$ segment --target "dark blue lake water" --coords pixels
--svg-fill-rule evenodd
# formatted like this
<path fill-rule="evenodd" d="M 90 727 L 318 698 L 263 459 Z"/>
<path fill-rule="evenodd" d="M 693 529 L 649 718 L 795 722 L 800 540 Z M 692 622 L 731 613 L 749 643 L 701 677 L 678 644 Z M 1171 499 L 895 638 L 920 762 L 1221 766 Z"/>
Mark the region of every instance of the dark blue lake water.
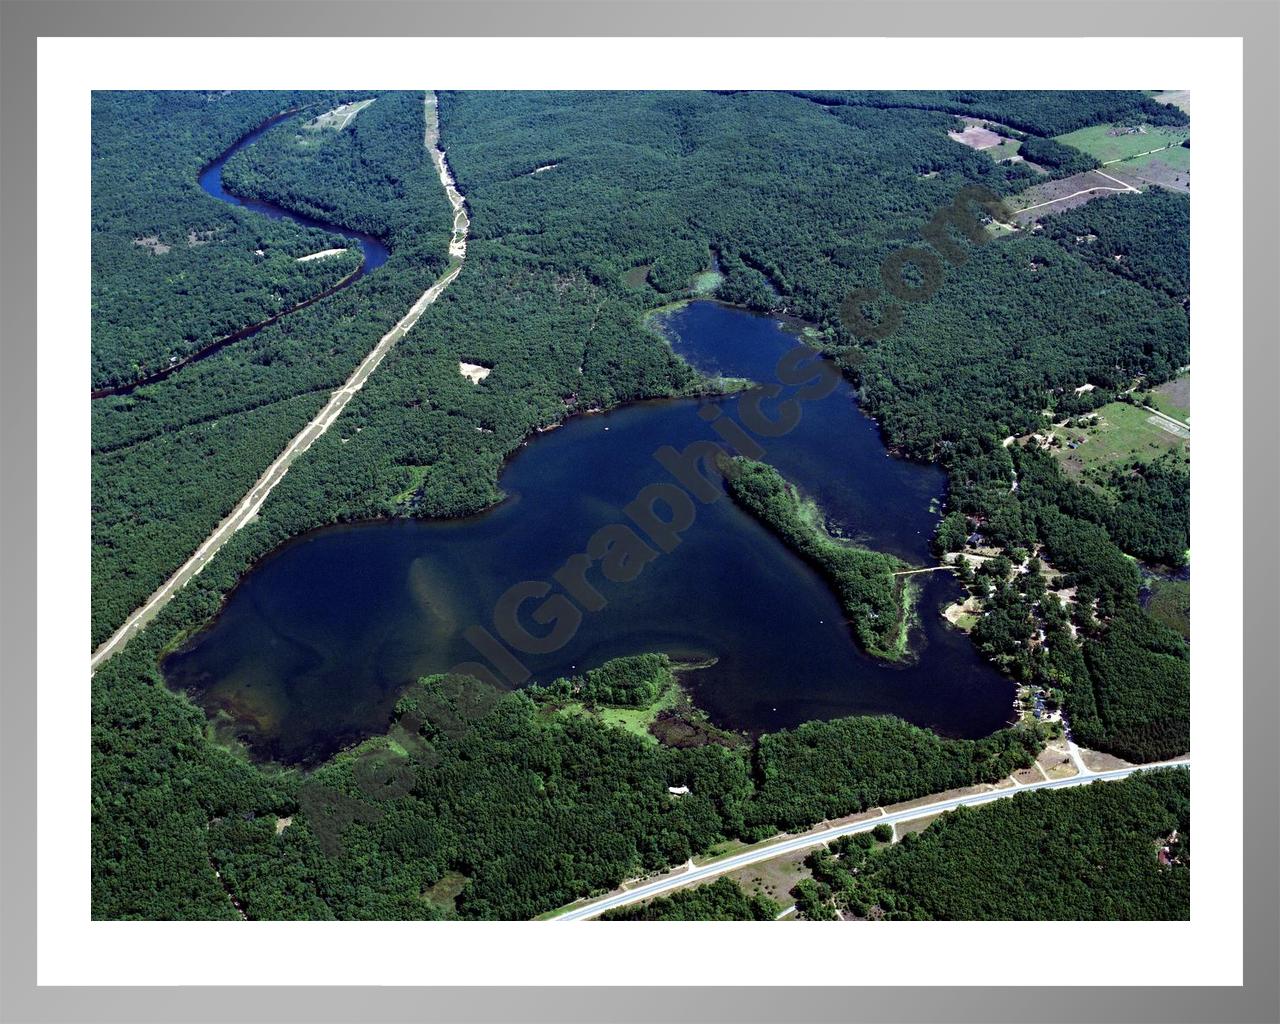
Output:
<path fill-rule="evenodd" d="M 645 402 L 602 415 L 579 417 L 527 443 L 500 480 L 508 499 L 487 513 L 460 521 L 376 523 L 319 530 L 288 544 L 259 564 L 230 596 L 220 617 L 163 665 L 169 684 L 189 692 L 261 757 L 310 764 L 385 726 L 399 690 L 413 679 L 478 657 L 461 632 L 477 623 L 491 630 L 498 596 L 517 581 L 546 580 L 603 525 L 626 521 L 621 509 L 647 484 L 672 480 L 652 454 L 664 444 L 680 449 L 698 439 L 717 440 L 703 412 L 715 405 L 723 417 L 736 417 L 737 398 Z M 961 592 L 949 573 L 920 574 L 919 625 L 912 631 L 913 663 L 895 667 L 868 657 L 856 648 L 837 602 L 822 579 L 726 497 L 702 506 L 676 549 L 650 563 L 635 581 L 616 584 L 591 576 L 608 605 L 586 616 L 575 636 L 555 654 L 521 657 L 538 682 L 586 669 L 615 656 L 654 650 L 719 659 L 714 666 L 685 676 L 696 699 L 720 726 L 753 731 L 773 730 L 816 718 L 889 713 L 952 736 L 983 736 L 1010 721 L 1014 685 L 977 656 L 967 637 L 947 627 L 938 610 Z M 874 423 L 861 413 L 844 381 L 830 397 L 805 404 L 799 425 L 784 437 L 764 439 L 766 459 L 823 505 L 834 529 L 921 566 L 932 563 L 928 547 L 946 482 L 941 470 L 888 457 Z M 777 321 L 708 302 L 697 302 L 663 319 L 677 351 L 706 372 L 771 381 L 778 358 L 800 341 Z"/>

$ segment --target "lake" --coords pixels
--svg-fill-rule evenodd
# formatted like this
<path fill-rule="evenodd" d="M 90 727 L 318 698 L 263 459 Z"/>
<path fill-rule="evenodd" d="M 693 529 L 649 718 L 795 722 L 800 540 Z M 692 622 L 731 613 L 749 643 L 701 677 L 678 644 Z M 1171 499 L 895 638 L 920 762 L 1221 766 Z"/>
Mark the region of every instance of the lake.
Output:
<path fill-rule="evenodd" d="M 450 521 L 394 521 L 320 529 L 286 544 L 255 567 L 233 591 L 219 617 L 162 665 L 170 686 L 187 692 L 259 758 L 309 765 L 384 727 L 405 683 L 478 657 L 461 633 L 477 623 L 492 631 L 498 597 L 516 582 L 547 580 L 604 525 L 627 521 L 621 510 L 648 484 L 673 480 L 652 455 L 660 448 L 716 439 L 707 416 L 736 417 L 737 397 L 642 402 L 602 415 L 580 416 L 529 441 L 508 464 L 500 481 L 507 500 L 479 516 Z M 962 592 L 949 573 L 920 574 L 919 624 L 912 632 L 913 662 L 891 666 L 861 654 L 826 582 L 726 497 L 701 506 L 673 552 L 662 554 L 629 583 L 608 583 L 594 570 L 591 579 L 607 602 L 601 611 L 587 612 L 577 633 L 556 653 L 521 657 L 537 682 L 584 670 L 620 655 L 651 651 L 718 660 L 684 677 L 696 701 L 722 727 L 758 732 L 852 714 L 892 714 L 951 736 L 982 737 L 1011 721 L 1014 684 L 977 655 L 967 636 L 948 627 L 938 610 Z M 934 563 L 929 547 L 946 481 L 942 470 L 889 457 L 874 422 L 860 412 L 850 385 L 842 381 L 832 395 L 805 403 L 799 425 L 783 437 L 762 439 L 767 460 L 824 507 L 832 530 L 921 566 Z M 801 343 L 780 321 L 701 300 L 659 319 L 677 352 L 706 373 L 771 381 L 779 357 Z"/>

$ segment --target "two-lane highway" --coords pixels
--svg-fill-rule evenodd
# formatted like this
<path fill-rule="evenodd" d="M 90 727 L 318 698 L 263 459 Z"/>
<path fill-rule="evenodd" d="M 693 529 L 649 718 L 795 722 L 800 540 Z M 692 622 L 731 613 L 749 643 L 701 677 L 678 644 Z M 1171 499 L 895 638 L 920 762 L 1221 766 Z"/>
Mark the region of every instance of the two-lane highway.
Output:
<path fill-rule="evenodd" d="M 895 825 L 965 806 L 976 806 L 1036 790 L 1057 789 L 1122 779 L 1139 772 L 1171 767 L 1190 768 L 1188 759 L 1128 767 L 1100 772 L 1086 772 L 1066 778 L 1033 783 L 943 800 L 861 821 L 842 825 L 762 845 L 634 888 L 575 905 L 550 920 L 569 921 L 590 919 L 608 910 L 642 901 L 680 887 L 708 880 L 743 867 L 790 853 L 826 844 L 840 837 L 870 830 L 881 824 Z"/>

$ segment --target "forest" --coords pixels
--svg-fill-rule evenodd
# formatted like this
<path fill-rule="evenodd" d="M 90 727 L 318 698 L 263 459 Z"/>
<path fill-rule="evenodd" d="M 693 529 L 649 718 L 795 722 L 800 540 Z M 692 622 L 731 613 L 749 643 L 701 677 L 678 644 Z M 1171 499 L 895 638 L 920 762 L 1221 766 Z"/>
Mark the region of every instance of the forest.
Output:
<path fill-rule="evenodd" d="M 390 237 L 392 225 L 405 225 L 386 264 L 347 288 L 159 382 L 95 402 L 92 411 L 93 463 L 93 644 L 101 642 L 185 560 L 375 343 L 445 268 L 451 216 L 423 141 L 424 125 L 422 95 L 386 94 L 351 124 L 365 123 L 358 144 L 353 132 L 310 132 L 313 142 L 290 162 L 296 176 L 328 180 L 318 164 L 331 149 L 344 153 L 348 170 L 363 159 L 379 161 L 375 172 L 398 175 L 403 193 L 398 206 L 370 186 L 368 195 Z M 239 108 L 241 93 L 218 99 L 211 107 L 232 121 L 216 133 L 195 114 L 173 117 L 173 133 L 158 132 L 151 145 L 164 146 L 155 196 L 170 199 L 171 216 L 191 220 L 211 206 L 215 218 L 229 216 L 263 230 L 303 230 L 217 201 L 201 192 L 194 178 L 199 168 L 284 103 L 307 108 L 269 131 L 248 151 L 286 135 L 338 98 L 330 94 L 268 95 L 250 93 Z M 153 94 L 125 93 L 94 117 L 102 135 L 129 138 L 149 116 L 160 117 Z M 155 294 L 151 289 L 127 324 L 130 339 L 164 321 L 154 319 Z M 95 273 L 95 284 L 114 295 L 151 280 L 140 274 L 122 278 Z M 125 207 L 108 237 L 138 230 L 151 208 Z M 355 229 L 368 222 L 348 209 L 333 209 L 331 221 Z M 336 241 L 328 234 L 325 239 L 299 243 L 299 252 L 315 251 Z M 176 94 L 169 102 L 195 104 L 201 95 Z M 181 299 L 195 310 L 211 308 L 187 294 Z M 299 264 L 313 268 L 343 261 L 344 257 Z M 206 276 L 221 288 L 233 287 L 213 274 Z M 401 152 L 396 162 L 387 161 L 390 148 Z M 110 163 L 100 177 L 115 181 Z"/>
<path fill-rule="evenodd" d="M 669 896 L 658 897 L 649 901 L 608 911 L 601 916 L 600 920 L 652 921 L 675 920 L 746 920 L 769 921 L 775 920 L 782 908 L 773 900 L 760 894 L 747 894 L 732 879 L 722 878 L 708 884 L 677 890 Z"/>
<path fill-rule="evenodd" d="M 356 269 L 360 254 L 299 263 L 296 257 L 347 244 L 340 236 L 236 209 L 203 194 L 196 181 L 203 167 L 258 124 L 284 110 L 337 102 L 337 94 L 266 91 L 225 94 L 213 92 L 97 92 L 92 99 L 92 383 L 94 389 L 129 383 L 240 329 L 261 321 L 328 288 Z"/>
<path fill-rule="evenodd" d="M 1190 201 L 1188 196 L 1162 189 L 1151 189 L 1138 196 L 1108 196 L 1045 220 L 1043 226 L 1045 236 L 1078 254 L 1092 266 L 1106 270 L 1184 303 L 1190 300 Z"/>
<path fill-rule="evenodd" d="M 851 91 L 801 92 L 797 94 L 825 103 L 869 106 L 888 109 L 905 107 L 945 111 L 954 114 L 989 119 L 1016 129 L 1042 136 L 1060 135 L 1088 125 L 1102 123 L 1143 123 L 1157 125 L 1185 125 L 1190 118 L 1178 108 L 1158 102 L 1139 92 L 1123 90 L 1051 91 L 1047 90 L 985 91 L 957 90 L 912 90 L 908 91 Z"/>
<path fill-rule="evenodd" d="M 846 837 L 812 854 L 806 862 L 814 876 L 797 895 L 797 908 L 805 919 L 832 919 L 838 910 L 860 920 L 1185 920 L 1189 918 L 1190 852 L 1189 771 L 1150 771 L 1121 780 L 1050 792 L 1031 792 L 976 808 L 963 807 L 939 817 L 920 832 L 909 832 L 891 847 L 874 848 L 859 836 Z"/>
<path fill-rule="evenodd" d="M 111 676 L 129 661 L 135 674 L 154 655 L 132 646 L 95 676 L 95 720 L 99 767 L 95 777 L 95 917 L 224 917 L 231 906 L 200 858 L 210 858 L 239 905 L 250 918 L 369 919 L 520 919 L 538 916 L 587 893 L 608 891 L 627 878 L 682 862 L 732 838 L 757 841 L 821 817 L 929 794 L 937 789 L 1000 777 L 1032 760 L 1043 739 L 1034 729 L 1010 729 L 979 741 L 947 740 L 897 720 L 871 717 L 816 723 L 762 738 L 757 750 L 657 745 L 592 718 L 540 705 L 526 692 L 489 691 L 477 680 L 432 676 L 408 688 L 387 733 L 342 753 L 312 773 L 262 771 L 203 741 L 201 713 L 163 690 L 156 675 L 129 693 Z M 111 739 L 127 724 L 139 746 L 120 757 Z M 137 721 L 143 707 L 160 697 L 166 713 Z M 152 884 L 171 872 L 188 887 Z M 432 895 L 452 879 L 457 883 L 447 900 Z M 132 840 L 139 833 L 153 838 L 145 850 Z M 673 798 L 670 786 L 687 786 L 689 793 Z M 634 661 L 611 673 L 630 674 Z"/>
<path fill-rule="evenodd" d="M 203 712 L 163 686 L 157 659 L 209 619 L 245 571 L 282 542 L 320 524 L 392 515 L 458 516 L 499 500 L 501 467 L 534 429 L 629 400 L 692 393 L 704 384 L 644 322 L 645 311 L 688 294 L 689 275 L 719 262 L 721 299 L 805 316 L 852 378 L 897 454 L 941 461 L 952 476 L 951 506 L 1010 548 L 1038 544 L 1098 602 L 1087 611 L 1043 609 L 1050 641 L 1032 657 L 1016 641 L 1037 604 L 1034 581 L 1003 592 L 1004 610 L 978 642 L 1063 692 L 1081 741 L 1128 757 L 1168 756 L 1188 749 L 1186 655 L 1137 606 L 1137 574 L 1119 545 L 1169 547 L 1165 537 L 1122 536 L 1120 520 L 1077 504 L 1077 491 L 1018 466 L 1029 482 L 1011 493 L 1016 457 L 1000 440 L 1040 425 L 1044 408 L 1065 408 L 1086 379 L 1113 393 L 1139 374 L 1156 383 L 1188 361 L 1186 308 L 1146 271 L 1131 278 L 1060 239 L 1021 232 L 972 250 L 927 303 L 906 305 L 899 329 L 879 341 L 853 337 L 839 309 L 850 288 L 880 285 L 879 267 L 970 183 L 1007 196 L 1025 186 L 1027 175 L 946 138 L 962 95 L 841 100 L 834 106 L 780 93 L 442 93 L 441 136 L 474 225 L 464 271 L 238 533 L 139 636 L 94 675 L 93 877 L 95 918 L 236 918 L 235 899 L 251 918 L 528 917 L 735 837 L 750 839 L 890 798 L 909 799 L 1028 763 L 1039 741 L 1031 730 L 960 742 L 882 718 L 813 723 L 736 751 L 713 745 L 678 751 L 511 693 L 464 730 L 414 729 L 429 756 L 396 760 L 409 733 L 402 723 L 308 775 L 258 764 L 208 741 Z M 101 639 L 193 550 L 282 445 L 445 266 L 450 212 L 423 148 L 422 94 L 382 94 L 343 131 L 297 141 L 304 112 L 272 129 L 227 171 L 240 188 L 387 233 L 389 262 L 352 286 L 163 381 L 94 405 L 94 638 Z M 965 111 L 1045 136 L 1105 118 L 1161 116 L 1140 94 L 978 94 Z M 180 206 L 198 168 L 293 97 L 252 101 L 231 95 L 227 113 L 174 134 L 172 148 L 191 152 L 155 165 Z M 149 99 L 133 98 L 104 118 L 104 133 L 144 133 Z M 385 800 L 362 795 L 358 773 L 395 763 Z M 1146 228 L 1122 215 L 1093 232 L 1113 247 Z M 142 213 L 123 211 L 113 233 L 128 244 L 152 230 Z M 460 359 L 494 368 L 479 385 L 458 374 Z M 342 854 L 325 853 L 325 821 L 337 820 Z M 1083 645 L 1065 642 L 1069 621 L 1083 631 Z M 672 802 L 670 785 L 689 785 L 691 795 Z M 117 343 L 120 366 L 140 356 Z"/>

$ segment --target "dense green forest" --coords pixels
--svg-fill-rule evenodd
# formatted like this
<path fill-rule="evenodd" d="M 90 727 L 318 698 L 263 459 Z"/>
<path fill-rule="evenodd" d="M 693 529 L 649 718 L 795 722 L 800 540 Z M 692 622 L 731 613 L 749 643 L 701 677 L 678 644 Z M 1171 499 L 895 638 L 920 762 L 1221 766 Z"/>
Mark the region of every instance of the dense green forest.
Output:
<path fill-rule="evenodd" d="M 203 741 L 201 713 L 163 689 L 153 662 L 155 648 L 145 643 L 128 648 L 95 676 L 95 736 L 99 765 L 95 778 L 95 917 L 226 916 L 231 904 L 200 860 L 210 857 L 242 910 L 251 918 L 523 918 L 537 916 L 588 892 L 607 891 L 629 877 L 679 863 L 732 837 L 755 841 L 821 817 L 820 806 L 839 814 L 929 794 L 938 788 L 996 778 L 1030 762 L 1042 742 L 1036 730 L 1010 729 L 980 741 L 950 741 L 891 718 L 852 718 L 767 736 L 755 752 L 712 744 L 685 749 L 657 745 L 595 719 L 539 705 L 527 692 L 498 692 L 469 677 L 427 678 L 405 690 L 387 735 L 369 740 L 311 773 L 264 772 Z M 138 722 L 135 717 L 148 700 L 162 697 L 166 714 Z M 136 746 L 127 757 L 116 755 L 115 739 L 126 726 Z M 169 871 L 185 880 L 182 890 L 157 883 Z M 433 895 L 452 878 L 459 883 L 446 902 Z M 139 833 L 154 840 L 144 852 L 132 842 Z M 670 786 L 688 786 L 689 793 L 673 798 Z"/>
<path fill-rule="evenodd" d="M 1162 189 L 1152 189 L 1138 196 L 1105 197 L 1043 221 L 1043 233 L 1079 255 L 1093 266 L 1104 269 L 1149 288 L 1161 291 L 1180 301 L 1190 301 L 1190 201 L 1188 196 Z"/>
<path fill-rule="evenodd" d="M 894 719 L 868 716 L 812 723 L 762 737 L 756 749 L 756 777 L 760 780 L 758 791 L 747 812 L 747 824 L 762 829 L 773 826 L 795 829 L 814 822 L 859 812 L 877 805 L 903 801 L 980 782 L 994 782 L 1032 763 L 1046 736 L 1039 728 L 1021 727 L 1003 730 L 978 741 L 942 739 L 932 732 Z"/>
<path fill-rule="evenodd" d="M 644 707 L 653 703 L 675 680 L 670 660 L 666 654 L 651 653 L 617 658 L 570 679 L 559 679 L 544 687 L 530 687 L 529 691 L 534 698 L 556 701 L 573 700 L 617 706 Z"/>
<path fill-rule="evenodd" d="M 201 169 L 255 126 L 283 110 L 337 102 L 338 94 L 283 92 L 98 92 L 92 100 L 92 382 L 94 389 L 129 383 L 240 329 L 289 308 L 335 284 L 359 265 L 359 252 L 299 264 L 296 257 L 347 244 L 340 236 L 234 208 L 204 194 L 196 182 Z"/>
<path fill-rule="evenodd" d="M 890 661 L 904 659 L 911 611 L 909 585 L 892 575 L 908 566 L 894 556 L 858 547 L 830 536 L 824 527 L 821 511 L 803 497 L 771 465 L 742 458 L 729 459 L 723 468 L 729 494 L 743 508 L 763 523 L 796 553 L 816 567 L 828 580 L 838 595 L 860 645 L 870 654 Z"/>
<path fill-rule="evenodd" d="M 796 93 L 823 103 L 859 105 L 887 108 L 910 108 L 935 110 L 987 119 L 1042 136 L 1060 135 L 1088 125 L 1112 122 L 1181 125 L 1188 123 L 1189 117 L 1178 108 L 1160 103 L 1138 91 L 1116 90 L 1061 91 L 1033 90 L 1002 91 L 950 90 L 866 91 L 810 91 Z"/>
<path fill-rule="evenodd" d="M 726 920 L 774 920 L 782 909 L 774 900 L 759 894 L 748 895 L 732 879 L 722 878 L 710 883 L 676 891 L 669 896 L 655 898 L 645 903 L 618 908 L 602 914 L 600 920 L 657 921 Z"/>
<path fill-rule="evenodd" d="M 502 695 L 483 716 L 447 714 L 464 728 L 406 727 L 421 705 L 457 705 L 438 679 L 412 691 L 392 731 L 306 775 L 250 763 L 207 740 L 203 712 L 162 684 L 157 657 L 207 621 L 242 574 L 281 542 L 319 524 L 384 515 L 463 515 L 497 501 L 501 466 L 531 432 L 579 412 L 644 397 L 689 393 L 705 385 L 644 322 L 644 311 L 686 294 L 690 276 L 718 259 L 721 297 L 762 310 L 785 309 L 811 319 L 899 453 L 941 460 L 952 475 L 952 506 L 1010 549 L 1037 544 L 1095 600 L 1055 612 L 1029 582 L 995 587 L 1004 609 L 977 641 L 1009 667 L 1063 691 L 1079 741 L 1131 757 L 1162 757 L 1187 749 L 1187 656 L 1137 606 L 1137 573 L 1119 545 L 1165 547 L 1167 541 L 1123 537 L 1118 518 L 1076 507 L 1077 491 L 1019 465 L 999 439 L 1043 424 L 1043 409 L 1084 411 L 1138 375 L 1167 378 L 1188 359 L 1186 309 L 1147 273 L 1130 278 L 1059 239 L 1020 231 L 971 252 L 926 303 L 903 303 L 901 323 L 885 338 L 857 338 L 845 325 L 840 304 L 852 287 L 881 287 L 879 268 L 970 184 L 1011 195 L 1034 174 L 948 140 L 956 97 L 820 103 L 781 93 L 443 93 L 441 137 L 473 221 L 465 269 L 275 490 L 260 512 L 130 645 L 93 676 L 95 917 L 237 917 L 229 891 L 249 917 L 526 917 L 737 836 L 750 839 L 887 799 L 908 799 L 1027 764 L 1039 740 L 1021 729 L 961 743 L 882 718 L 813 723 L 737 752 L 713 745 L 677 751 L 516 695 Z M 94 405 L 94 638 L 99 641 L 205 537 L 275 453 L 445 266 L 450 213 L 424 149 L 422 94 L 382 94 L 342 132 L 301 134 L 302 113 L 273 129 L 227 172 L 244 189 L 387 233 L 392 258 L 353 286 L 157 384 Z M 981 116 L 1046 136 L 1106 118 L 1150 116 L 1141 94 L 978 94 Z M 163 174 L 166 182 L 193 181 L 195 170 L 268 114 L 295 102 L 286 98 L 249 107 Z M 147 99 L 112 115 L 117 133 L 142 133 Z M 370 800 L 359 776 L 389 768 L 385 799 Z M 1050 639 L 1032 654 L 1018 640 L 1034 617 Z M 1134 226 L 1122 216 L 1095 233 L 1117 246 Z M 478 386 L 458 374 L 459 359 L 494 368 Z M 1073 395 L 1086 379 L 1100 386 L 1095 397 Z M 148 227 L 125 217 L 120 239 Z M 673 801 L 669 785 L 689 785 L 692 794 Z"/>
<path fill-rule="evenodd" d="M 1190 874 L 1189 771 L 1167 770 L 1055 792 L 1030 792 L 978 808 L 960 808 L 939 817 L 920 833 L 909 833 L 894 846 L 876 849 L 861 836 L 846 837 L 815 852 L 807 861 L 815 880 L 795 895 L 802 916 L 812 919 L 834 918 L 836 907 L 857 918 L 899 920 L 1186 920 L 1189 916 Z"/>
<path fill-rule="evenodd" d="M 1064 173 L 1078 173 L 1092 169 L 1099 165 L 1096 159 L 1074 148 L 1051 139 L 1031 136 L 1026 138 L 1020 146 L 1019 153 L 1022 157 L 1043 167 Z"/>
<path fill-rule="evenodd" d="M 331 392 L 446 266 L 451 214 L 423 141 L 425 125 L 422 93 L 386 94 L 354 120 L 347 131 L 309 131 L 310 144 L 294 153 L 289 165 L 295 178 L 327 181 L 330 152 L 342 154 L 344 167 L 375 161 L 367 176 L 397 174 L 401 184 L 395 201 L 369 187 L 368 196 L 393 247 L 387 263 L 348 288 L 286 318 L 163 381 L 93 403 L 93 644 L 101 642 L 196 548 L 298 430 L 322 407 Z M 192 218 L 209 206 L 254 227 L 290 225 L 236 209 L 204 195 L 194 180 L 200 166 L 283 103 L 307 108 L 274 128 L 240 156 L 287 137 L 337 97 L 310 93 L 258 100 L 239 112 L 240 126 L 158 134 L 157 146 L 164 146 L 162 198 L 172 191 L 172 216 Z M 150 94 L 125 93 L 94 117 L 101 134 L 130 136 L 155 101 Z M 347 207 L 327 211 L 331 222 L 358 229 L 372 222 Z M 126 236 L 147 212 L 125 208 L 120 215 Z M 102 286 L 113 292 L 132 284 L 106 275 Z M 313 251 L 334 241 L 301 242 L 301 251 Z M 189 294 L 182 299 L 196 309 L 206 308 Z M 327 259 L 300 265 L 308 268 L 332 263 Z M 358 142 L 353 130 L 364 123 Z"/>

